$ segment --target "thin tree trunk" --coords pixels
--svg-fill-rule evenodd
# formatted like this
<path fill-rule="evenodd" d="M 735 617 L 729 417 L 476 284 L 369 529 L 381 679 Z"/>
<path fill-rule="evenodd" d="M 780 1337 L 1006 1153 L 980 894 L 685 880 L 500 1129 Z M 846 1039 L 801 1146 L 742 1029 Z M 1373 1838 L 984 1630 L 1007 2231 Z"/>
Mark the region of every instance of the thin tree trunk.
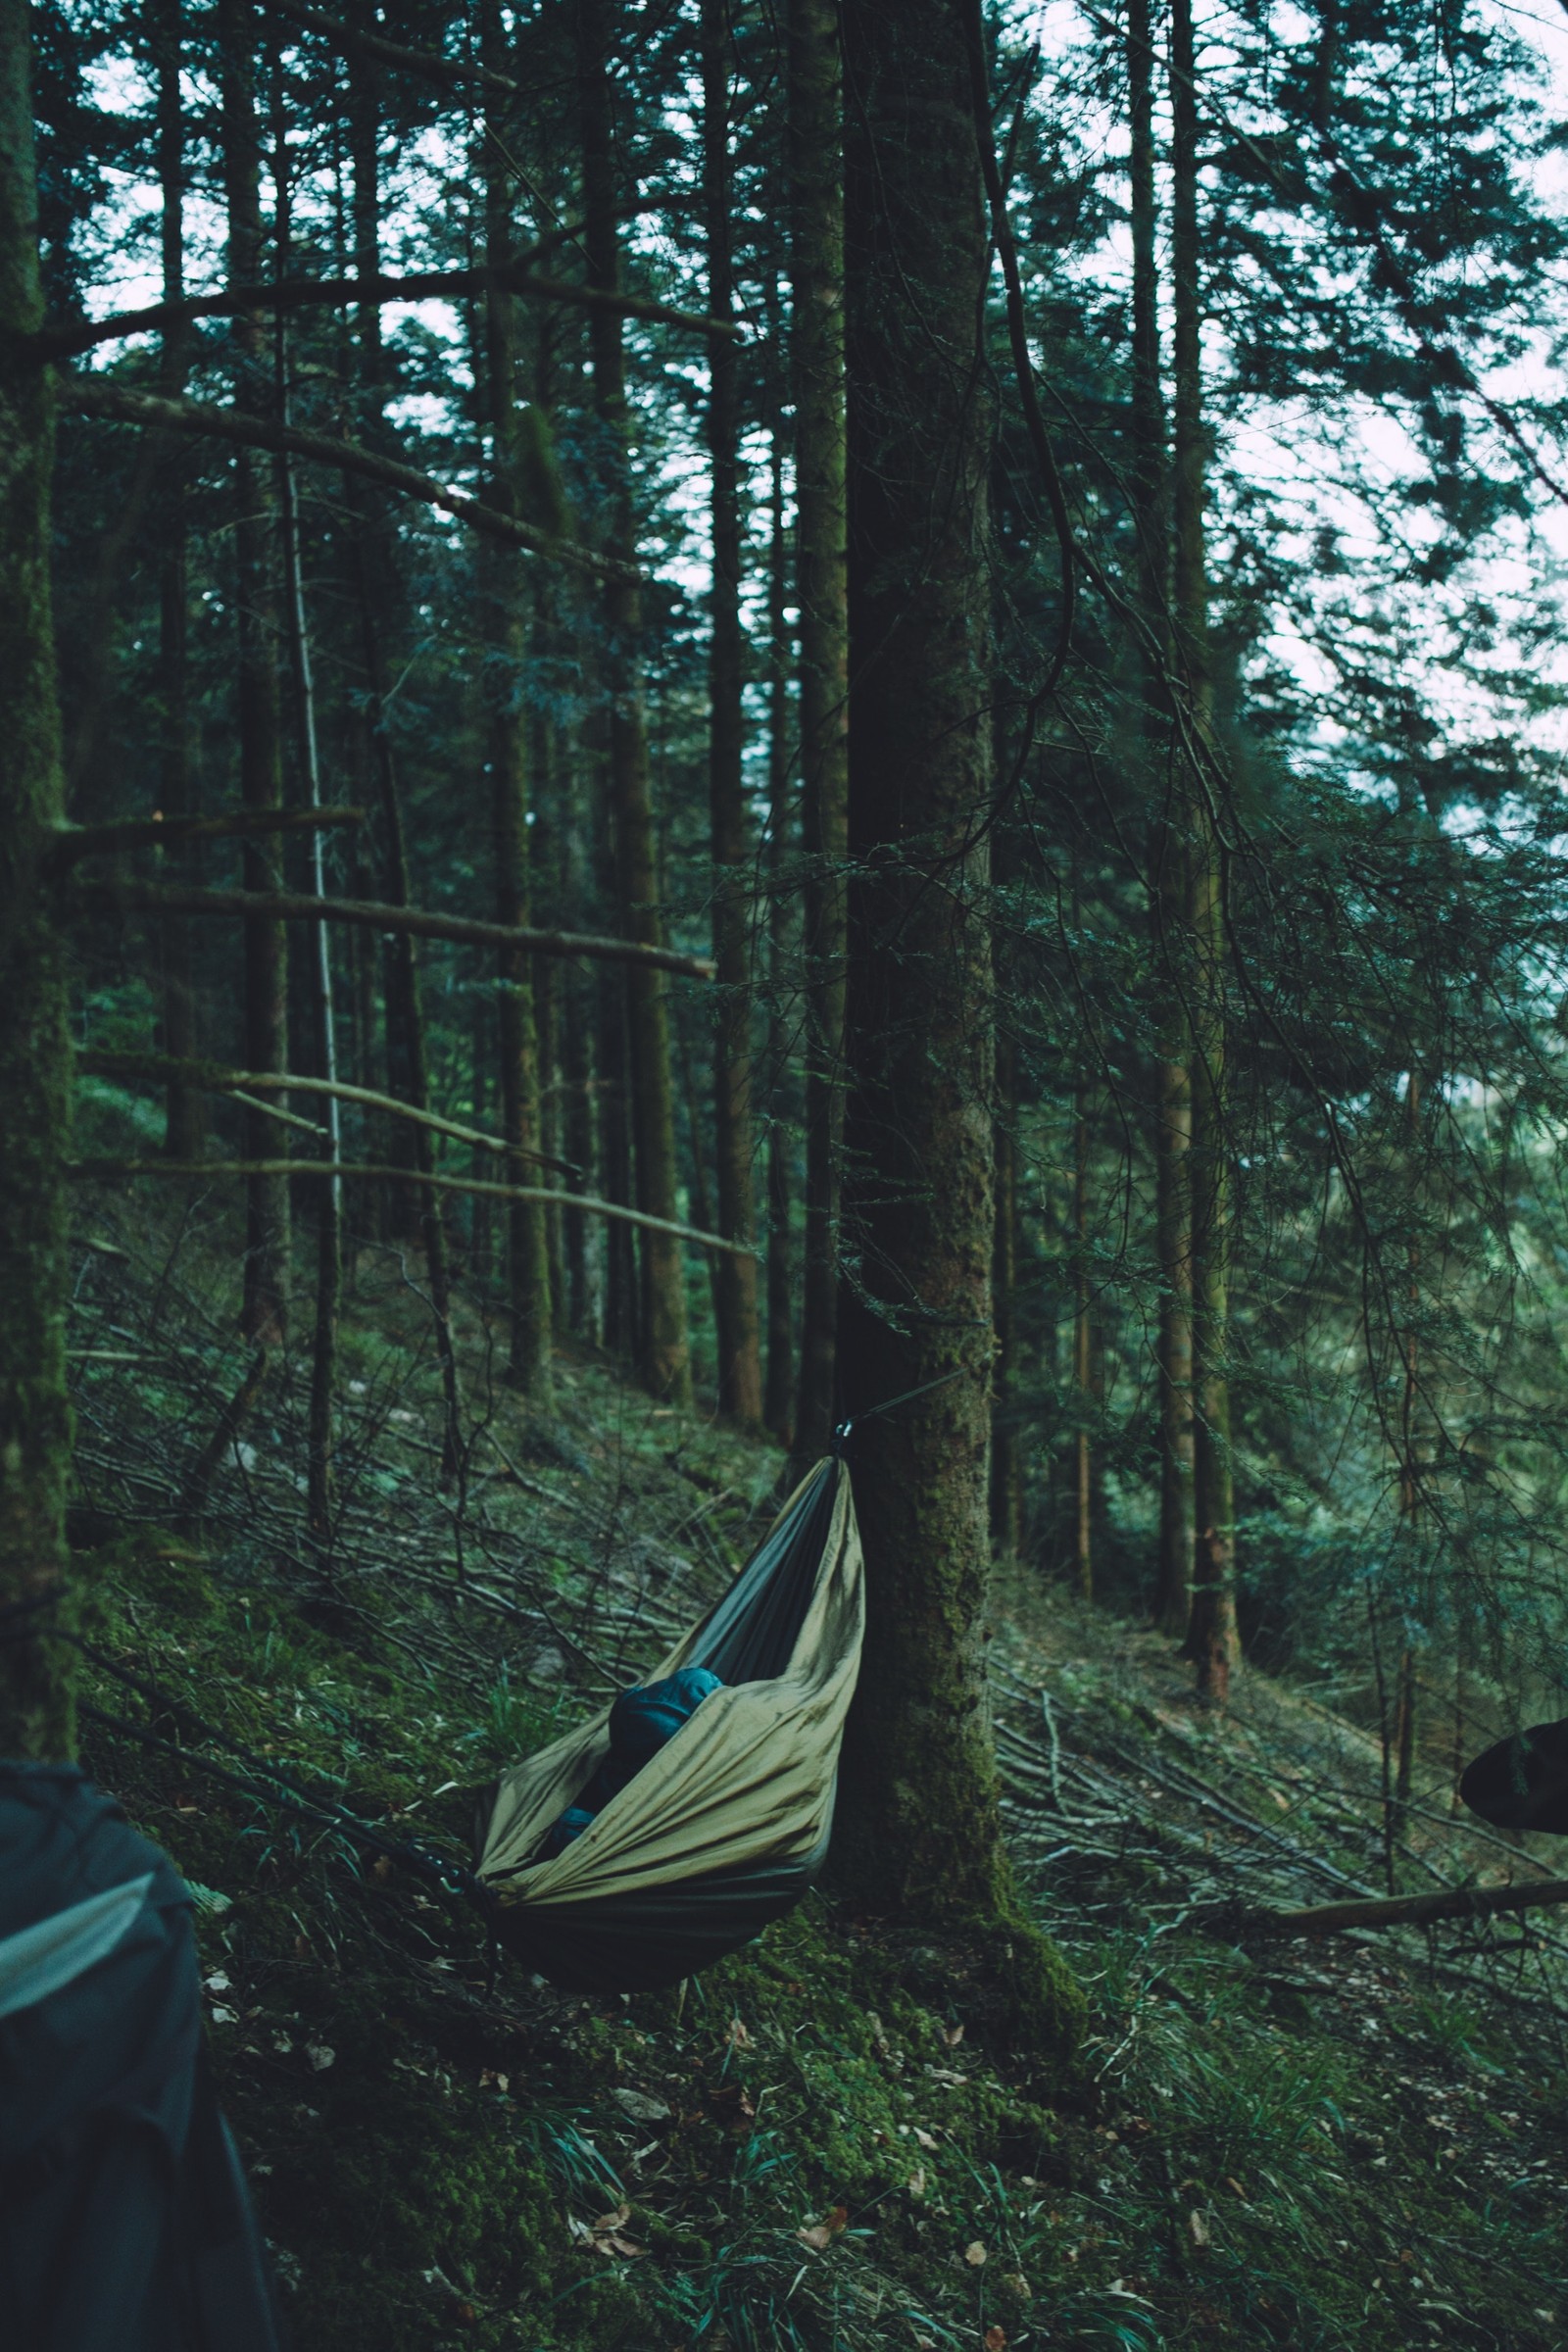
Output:
<path fill-rule="evenodd" d="M 864 1909 L 975 1934 L 1006 1990 L 1014 2046 L 1071 2041 L 1082 2010 L 1059 1960 L 1023 1922 L 1004 1843 L 984 1673 L 993 1207 L 992 959 L 987 928 L 989 848 L 974 836 L 992 790 L 987 487 L 991 433 L 976 341 L 988 267 L 963 24 L 950 0 L 850 0 L 845 10 L 852 678 L 851 854 L 843 1280 L 839 1323 L 841 1396 L 852 1412 L 941 1383 L 860 1425 L 850 1443 L 866 1571 L 866 1645 L 845 1742 L 833 1871 Z"/>
<path fill-rule="evenodd" d="M 238 630 L 237 711 L 242 801 L 249 809 L 275 809 L 282 800 L 280 718 L 276 651 L 280 631 L 271 570 L 274 531 L 265 466 L 254 452 L 240 447 L 234 460 L 234 568 Z M 253 0 L 220 0 L 218 20 L 229 276 L 232 283 L 255 285 L 264 275 L 260 189 L 261 142 L 256 102 L 257 22 Z M 247 1182 L 243 1330 L 265 1347 L 280 1343 L 286 1332 L 289 1265 L 289 1196 L 285 1179 L 260 1175 Z M 246 1066 L 268 1071 L 287 1068 L 287 954 L 285 926 L 271 915 L 251 914 L 244 923 L 244 1026 Z M 266 339 L 260 316 L 252 310 L 235 318 L 235 404 L 265 413 L 270 405 Z M 280 1127 L 265 1110 L 252 1107 L 244 1113 L 244 1156 L 258 1162 L 279 1155 L 284 1144 Z M 244 846 L 244 887 L 261 892 L 280 886 L 273 848 L 259 838 Z"/>
<path fill-rule="evenodd" d="M 807 983 L 807 1150 L 800 1383 L 795 1447 L 799 1460 L 815 1459 L 828 1444 L 834 1422 L 840 1200 L 844 1114 L 843 1081 L 849 745 L 844 276 L 843 109 L 838 9 L 834 0 L 788 0 L 788 148 L 791 205 L 792 343 L 796 424 L 796 548 L 801 635 L 800 719 L 806 868 L 804 957 Z"/>
<path fill-rule="evenodd" d="M 317 1190 L 317 1262 L 307 1450 L 307 1526 L 317 1545 L 330 1544 L 333 1522 L 334 1401 L 342 1278 L 343 1183 L 336 1175 Z M 314 675 L 303 577 L 297 489 L 289 457 L 282 453 L 274 459 L 283 564 L 286 630 L 293 691 L 298 769 L 310 809 L 323 807 Z M 338 1077 L 330 927 L 322 920 L 310 927 L 307 971 L 317 1076 L 333 1085 Z M 287 266 L 291 202 L 281 91 L 274 94 L 273 156 L 276 233 L 281 267 Z M 280 316 L 276 323 L 277 410 L 286 423 L 290 402 L 286 320 Z M 327 897 L 324 831 L 315 827 L 309 836 L 313 896 Z M 343 1160 L 340 1100 L 325 1097 L 326 1157 L 335 1164 Z"/>
<path fill-rule="evenodd" d="M 528 717 L 520 686 L 526 651 L 526 590 L 518 555 L 489 542 L 481 553 L 478 568 L 496 920 L 518 927 L 530 920 L 527 751 Z M 508 1380 L 538 1405 L 550 1397 L 553 1328 L 546 1217 L 537 1203 L 512 1202 L 507 1222 L 507 1287 L 511 1328 Z M 509 1141 L 530 1151 L 539 1148 L 539 1074 L 531 959 L 519 950 L 503 950 L 498 959 L 498 1015 L 503 1131 Z M 518 505 L 515 308 L 514 297 L 491 285 L 484 302 L 484 367 L 491 439 L 487 501 L 510 514 Z M 511 183 L 506 162 L 514 125 L 489 119 L 481 136 L 487 264 L 494 269 L 511 260 L 514 243 Z M 482 0 L 479 43 L 489 71 L 500 72 L 505 53 L 499 0 Z"/>
<path fill-rule="evenodd" d="M 488 1018 L 489 1000 L 485 992 L 476 989 L 471 999 L 470 1039 L 470 1112 L 474 1126 L 482 1126 L 487 1098 L 487 1076 L 492 1059 Z M 482 1296 L 488 1289 L 491 1277 L 490 1203 L 478 1196 L 473 1200 L 471 1216 L 469 1280 L 473 1289 Z M 487 1156 L 479 1146 L 474 1149 L 471 1171 L 477 1179 L 483 1175 L 482 1163 Z"/>
<path fill-rule="evenodd" d="M 42 323 L 30 98 L 29 12 L 24 0 L 0 0 L 0 1755 L 54 1760 L 71 1756 L 74 1736 L 68 1652 L 48 1637 L 54 1610 L 69 1594 L 66 1502 L 72 1447 L 65 1347 L 69 1293 L 68 1225 L 63 1164 L 69 1147 L 72 1072 L 67 970 L 44 860 L 66 813 L 51 603 L 52 376 L 28 357 L 24 342 Z"/>
<path fill-rule="evenodd" d="M 710 392 L 707 425 L 711 470 L 712 583 L 710 668 L 710 800 L 712 865 L 712 934 L 717 985 L 714 1031 L 713 1091 L 718 1230 L 748 1244 L 754 1237 L 750 829 L 744 779 L 744 643 L 740 606 L 742 563 L 739 356 L 732 338 L 714 335 L 709 345 Z M 729 117 L 732 47 L 728 26 L 729 0 L 702 0 L 701 36 L 704 106 L 703 188 L 708 253 L 710 317 L 728 321 L 733 312 L 732 206 Z M 736 1254 L 717 1260 L 715 1291 L 717 1385 L 719 1408 L 749 1430 L 760 1427 L 763 1405 L 756 1257 Z"/>
<path fill-rule="evenodd" d="M 182 453 L 171 450 L 164 464 L 161 509 L 163 539 L 159 575 L 160 622 L 159 662 L 161 712 L 159 807 L 166 821 L 192 814 L 186 666 L 187 606 L 185 483 L 187 467 Z M 184 155 L 180 73 L 182 45 L 180 0 L 158 0 L 151 29 L 157 78 L 156 124 L 161 200 L 162 291 L 165 301 L 177 302 L 184 292 Z M 189 925 L 175 916 L 162 926 L 163 1041 L 171 1056 L 189 1059 L 198 1054 Z M 172 1158 L 199 1158 L 205 1139 L 205 1105 L 200 1092 L 179 1079 L 171 1079 L 166 1096 L 165 1149 Z M 185 390 L 188 333 L 177 319 L 164 331 L 159 388 L 172 398 Z M 174 851 L 182 867 L 188 862 L 189 851 Z"/>
<path fill-rule="evenodd" d="M 662 939 L 641 670 L 641 590 L 626 580 L 608 585 L 603 599 L 612 686 L 609 772 L 619 896 L 627 936 L 656 945 Z M 669 1221 L 678 1219 L 674 1102 L 666 985 L 662 972 L 631 967 L 624 980 L 637 1199 L 645 1213 Z M 575 13 L 582 126 L 585 245 L 590 284 L 612 290 L 618 286 L 617 182 L 609 65 L 616 33 L 607 0 L 577 0 Z M 691 1385 L 682 1250 L 669 1236 L 644 1233 L 637 1363 L 652 1392 L 682 1404 L 690 1400 Z M 607 307 L 588 314 L 595 409 L 613 455 L 609 538 L 612 552 L 629 563 L 634 547 L 621 317 Z"/>
<path fill-rule="evenodd" d="M 1419 1306 L 1420 1253 L 1417 1219 L 1423 1082 L 1414 1066 L 1407 1072 L 1405 1117 L 1410 1185 L 1406 1276 L 1409 1321 L 1399 1339 L 1402 1371 L 1399 1450 L 1399 1502 L 1403 1548 L 1417 1577 L 1420 1573 L 1424 1505 L 1418 1422 L 1420 1396 L 1419 1345 L 1415 1324 Z M 1396 1685 L 1396 1799 L 1402 1807 L 1412 1796 L 1417 1734 L 1418 1687 L 1416 1652 L 1407 1637 L 1401 1647 Z"/>
<path fill-rule="evenodd" d="M 346 480 L 345 495 L 358 523 L 354 533 L 364 667 L 369 691 L 373 783 L 381 821 L 383 889 L 387 904 L 401 908 L 411 904 L 406 837 L 387 710 L 390 686 L 386 665 L 385 597 L 394 564 L 383 506 L 374 490 Z M 461 1388 L 451 1322 L 451 1278 L 446 1229 L 438 1188 L 425 1183 L 394 1190 L 394 1230 L 407 1232 L 415 1220 L 422 1240 L 444 1404 L 442 1476 L 455 1477 L 461 1454 Z M 388 1092 L 420 1110 L 429 1109 L 427 1044 L 414 936 L 400 932 L 391 934 L 384 948 L 384 1008 Z M 371 276 L 379 270 L 379 196 L 376 94 L 372 71 L 361 57 L 351 55 L 349 122 L 354 177 L 354 236 L 357 274 Z M 374 443 L 381 437 L 384 389 L 379 310 L 369 302 L 359 313 L 361 429 Z M 394 1165 L 406 1156 L 416 1176 L 434 1173 L 434 1151 L 428 1129 L 394 1120 L 388 1139 Z"/>
<path fill-rule="evenodd" d="M 1226 1063 L 1226 918 L 1221 846 L 1213 820 L 1210 777 L 1192 775 L 1188 815 L 1192 844 L 1189 919 L 1193 961 L 1192 1145 L 1195 1437 L 1195 1573 L 1188 1640 L 1200 1694 L 1208 1704 L 1224 1705 L 1239 1651 L 1228 1353 L 1229 1167 Z M 1202 760 L 1212 742 L 1205 545 L 1206 449 L 1200 371 L 1200 261 L 1198 199 L 1198 112 L 1191 0 L 1171 0 L 1173 378 L 1174 423 L 1172 608 L 1176 658 L 1186 699 L 1190 760 Z"/>
<path fill-rule="evenodd" d="M 766 1373 L 763 1414 L 765 1426 L 784 1447 L 792 1446 L 796 1405 L 795 1319 L 796 1294 L 789 1128 L 786 1117 L 791 956 L 790 904 L 786 891 L 786 868 L 793 828 L 790 791 L 794 714 L 790 695 L 792 644 L 786 618 L 789 582 L 789 543 L 784 517 L 783 430 L 776 423 L 771 438 L 771 537 L 769 574 L 768 843 L 767 852 L 769 994 L 767 1062 L 770 1104 L 767 1145 Z"/>
<path fill-rule="evenodd" d="M 1074 1580 L 1080 1595 L 1085 1601 L 1093 1600 L 1094 1471 L 1093 1432 L 1089 1421 L 1094 1408 L 1094 1360 L 1089 1259 L 1089 1155 L 1090 1130 L 1084 1087 L 1079 1087 L 1074 1131 L 1074 1196 L 1075 1294 L 1073 1370 L 1076 1426 L 1074 1455 Z"/>

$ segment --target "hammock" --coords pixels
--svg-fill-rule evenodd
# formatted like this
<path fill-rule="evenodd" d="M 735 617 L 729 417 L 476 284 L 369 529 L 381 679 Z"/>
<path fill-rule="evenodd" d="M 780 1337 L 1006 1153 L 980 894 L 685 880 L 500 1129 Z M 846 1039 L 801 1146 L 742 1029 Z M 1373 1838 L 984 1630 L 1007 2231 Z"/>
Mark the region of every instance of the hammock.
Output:
<path fill-rule="evenodd" d="M 1554 1835 L 1568 1834 L 1568 1718 L 1526 1729 L 1491 1746 L 1468 1765 L 1458 1785 L 1461 1798 L 1471 1810 L 1495 1827 Z"/>
<path fill-rule="evenodd" d="M 493 1924 L 498 1941 L 534 1971 L 574 1991 L 630 1991 L 674 1983 L 749 1940 L 798 1901 L 816 1878 L 827 1855 L 841 1733 L 857 1680 L 863 1625 L 862 1560 L 848 1469 L 831 1457 L 804 1479 L 726 1593 L 648 1678 L 662 1680 L 685 1667 L 706 1666 L 726 1686 L 710 1693 L 682 1728 L 563 1851 L 543 1863 L 535 1858 L 550 1827 L 580 1794 L 609 1749 L 609 1709 L 507 1773 L 480 1800 L 476 1874 L 498 1895 Z"/>

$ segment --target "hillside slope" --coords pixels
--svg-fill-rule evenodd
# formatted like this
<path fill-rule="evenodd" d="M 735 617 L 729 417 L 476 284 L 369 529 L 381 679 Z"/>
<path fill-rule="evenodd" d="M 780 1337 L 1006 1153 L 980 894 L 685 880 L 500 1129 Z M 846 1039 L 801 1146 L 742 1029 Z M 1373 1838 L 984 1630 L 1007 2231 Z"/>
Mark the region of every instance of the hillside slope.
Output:
<path fill-rule="evenodd" d="M 1228 1720 L 1200 1719 L 1168 1643 L 1080 1609 L 1020 1569 L 998 1587 L 995 1690 L 1012 1835 L 1040 1917 L 1068 1949 L 1094 2003 L 1093 2041 L 1075 2082 L 1034 2080 L 988 2032 L 979 1954 L 883 1936 L 817 1897 L 750 1951 L 666 1996 L 574 2001 L 505 1962 L 494 1979 L 477 1918 L 389 1863 L 210 1776 L 212 1727 L 299 1772 L 388 1831 L 462 1851 L 466 1790 L 643 1666 L 714 1592 L 766 1522 L 781 1463 L 773 1450 L 651 1404 L 597 1362 L 563 1363 L 552 1415 L 532 1421 L 500 1384 L 484 1317 L 466 1306 L 460 1331 L 471 1441 L 458 1486 L 437 1482 L 436 1389 L 425 1303 L 396 1251 L 362 1252 L 346 1330 L 340 1527 L 324 1557 L 303 1538 L 301 1369 L 276 1364 L 230 1430 L 248 1365 L 232 1340 L 231 1262 L 200 1204 L 167 1223 L 106 1198 L 86 1221 L 74 1330 L 81 1444 L 75 1533 L 91 1579 L 85 1631 L 116 1672 L 88 1661 L 85 1760 L 197 1886 L 213 2041 L 303 2352 L 770 2347 L 1211 2345 L 1549 2352 L 1568 2341 L 1560 2186 L 1568 2147 L 1567 1942 L 1544 1922 L 1415 1938 L 1238 1941 L 1241 1912 L 1382 1884 L 1377 1760 L 1362 1733 L 1301 1692 L 1247 1676 Z M 1407 1885 L 1534 1866 L 1452 1824 L 1444 1801 L 1408 1824 Z"/>

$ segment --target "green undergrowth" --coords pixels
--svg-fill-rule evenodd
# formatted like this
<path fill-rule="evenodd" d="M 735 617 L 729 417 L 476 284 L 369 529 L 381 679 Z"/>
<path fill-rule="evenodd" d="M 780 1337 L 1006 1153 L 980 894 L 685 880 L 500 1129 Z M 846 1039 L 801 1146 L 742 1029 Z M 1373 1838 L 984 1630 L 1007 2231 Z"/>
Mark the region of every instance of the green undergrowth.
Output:
<path fill-rule="evenodd" d="M 1327 1838 L 1242 1706 L 1230 1726 L 1193 1720 L 1167 1647 L 1012 1587 L 1001 1651 L 1022 1683 L 1105 1737 L 1114 1833 L 1063 1810 L 1016 1810 L 1020 1926 L 929 1941 L 876 1933 L 818 1895 L 749 1949 L 672 1992 L 621 2000 L 567 1999 L 507 1961 L 493 1979 L 478 1917 L 344 1838 L 203 1774 L 212 1724 L 399 1835 L 463 1851 L 468 1790 L 590 1704 L 596 1672 L 632 1678 L 664 1641 L 640 1615 L 689 1616 L 740 1557 L 769 1511 L 778 1457 L 702 1421 L 651 1408 L 599 1364 L 564 1365 L 548 1422 L 487 1388 L 478 1320 L 466 1329 L 466 1391 L 494 1433 L 471 1550 L 451 1556 L 452 1506 L 432 1474 L 433 1368 L 408 1286 L 389 1281 L 346 1327 L 346 1391 L 363 1421 L 353 1542 L 323 1570 L 296 1539 L 298 1389 L 275 1383 L 203 1524 L 175 1524 L 164 1461 L 194 1446 L 242 1366 L 192 1323 L 128 1376 L 107 1359 L 83 1373 L 85 1633 L 110 1657 L 157 1686 L 151 1698 L 88 1665 L 84 1736 L 85 1761 L 192 1880 L 214 2049 L 301 2352 L 830 2352 L 1273 2346 L 1296 2352 L 1558 2352 L 1568 2341 L 1560 2185 L 1568 2163 L 1568 2047 L 1534 1974 L 1466 1981 L 1447 1947 L 1297 1942 L 1249 1951 L 1199 1931 L 1187 1912 L 1200 1863 L 1224 1884 L 1226 1835 L 1249 1847 L 1248 1822 Z M 1035 1921 L 1063 1948 L 1089 2003 L 1081 2060 L 1066 2078 L 1014 2026 L 1031 1968 L 1053 1969 Z M 1162 1847 L 1152 1831 L 1172 1803 L 1140 1770 L 1174 1749 L 1231 1777 L 1243 1829 Z M 158 1311 L 128 1261 L 106 1259 L 104 1321 L 133 1335 Z M 527 1622 L 478 1603 L 507 1574 L 545 1613 Z M 1341 1859 L 1371 1833 L 1342 1788 Z"/>

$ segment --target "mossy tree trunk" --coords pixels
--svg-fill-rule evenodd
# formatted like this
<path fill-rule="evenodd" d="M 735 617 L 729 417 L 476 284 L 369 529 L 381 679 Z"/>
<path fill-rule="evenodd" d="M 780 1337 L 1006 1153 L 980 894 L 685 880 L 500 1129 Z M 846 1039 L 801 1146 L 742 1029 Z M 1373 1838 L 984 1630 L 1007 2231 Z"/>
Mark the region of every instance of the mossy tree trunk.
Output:
<path fill-rule="evenodd" d="M 282 801 L 281 726 L 277 652 L 281 639 L 275 578 L 275 520 L 265 459 L 241 447 L 234 459 L 232 538 L 238 643 L 237 715 L 242 802 L 249 809 L 275 809 Z M 260 185 L 262 151 L 257 96 L 258 22 L 252 0 L 220 0 L 217 16 L 229 282 L 254 286 L 267 275 Z M 242 1324 L 247 1335 L 269 1348 L 281 1342 L 287 1327 L 290 1235 L 288 1180 L 268 1173 L 246 1179 L 246 1252 Z M 285 925 L 273 916 L 252 914 L 244 921 L 244 1024 L 246 1066 L 257 1072 L 287 1069 L 287 954 Z M 236 317 L 233 328 L 235 401 L 241 409 L 268 414 L 273 397 L 267 339 L 261 316 L 251 311 Z M 286 1157 L 287 1132 L 259 1105 L 245 1109 L 244 1157 L 258 1163 Z M 251 892 L 276 891 L 282 884 L 275 846 L 265 837 L 246 842 L 243 857 L 244 885 Z"/>
<path fill-rule="evenodd" d="M 843 1073 L 849 743 L 844 274 L 843 113 L 839 12 L 834 0 L 790 0 L 788 26 L 788 161 L 791 188 L 792 350 L 796 414 L 796 568 L 801 620 L 800 719 L 806 868 L 804 956 L 807 987 L 806 1182 L 800 1377 L 795 1447 L 802 1462 L 816 1459 L 829 1442 L 834 1416 L 840 1195 L 844 1109 Z"/>
<path fill-rule="evenodd" d="M 530 923 L 527 743 L 528 717 L 522 690 L 527 632 L 527 592 L 518 554 L 485 539 L 477 564 L 486 757 L 489 774 L 496 921 L 519 928 Z M 512 1384 L 540 1405 L 550 1399 L 553 1328 L 548 1225 L 543 1203 L 513 1201 L 507 1215 L 507 1288 L 511 1329 L 508 1376 Z M 502 950 L 498 961 L 498 1015 L 503 1131 L 509 1141 L 530 1152 L 540 1149 L 539 1063 L 531 959 L 519 951 Z M 484 300 L 484 354 L 491 440 L 487 500 L 508 514 L 519 510 L 515 299 L 492 286 Z M 482 141 L 486 259 L 496 268 L 510 260 L 514 245 L 514 192 L 506 160 L 515 147 L 515 127 L 506 119 L 488 123 Z M 480 12 L 481 54 L 488 70 L 502 74 L 510 65 L 497 0 L 486 0 Z"/>
<path fill-rule="evenodd" d="M 985 1672 L 993 1218 L 993 992 L 986 842 L 972 840 L 992 788 L 987 482 L 992 425 L 977 344 L 988 255 L 962 20 L 947 0 L 852 0 L 844 13 L 851 668 L 849 936 L 839 1404 L 851 1416 L 932 1382 L 943 1384 L 858 1425 L 850 1453 L 866 1560 L 867 1642 L 844 1750 L 834 1870 L 857 1906 L 896 1919 L 977 1936 L 1014 1995 L 1014 2033 L 1044 2044 L 1070 2039 L 1080 2008 L 1059 1962 L 1023 1923 L 1004 1843 Z"/>
<path fill-rule="evenodd" d="M 30 27 L 26 0 L 0 0 L 0 739 L 6 750 L 0 764 L 0 1754 L 48 1759 L 72 1753 L 74 1727 L 66 1656 L 46 1632 L 69 1576 L 65 1516 L 72 1417 L 67 1391 L 68 1232 L 64 1164 L 70 1125 L 71 1054 L 65 958 L 42 858 L 65 815 L 50 584 L 50 481 L 53 453 L 53 408 L 48 373 L 28 361 L 21 342 L 41 324 L 37 201 L 30 107 Z"/>
<path fill-rule="evenodd" d="M 710 338 L 707 433 L 711 468 L 712 564 L 710 663 L 710 814 L 712 862 L 712 937 L 717 988 L 713 1064 L 714 1137 L 718 1231 L 748 1245 L 754 1238 L 752 995 L 750 961 L 752 852 L 744 770 L 745 646 L 740 604 L 743 554 L 740 501 L 740 363 L 732 337 Z M 702 0 L 701 59 L 704 99 L 704 208 L 708 252 L 709 315 L 728 319 L 734 305 L 733 202 L 729 117 L 732 53 L 727 0 Z M 726 1251 L 713 1260 L 719 1408 L 745 1427 L 760 1428 L 763 1416 L 757 1259 Z"/>
<path fill-rule="evenodd" d="M 1207 467 L 1200 359 L 1201 302 L 1198 173 L 1199 111 L 1191 0 L 1173 0 L 1171 24 L 1173 386 L 1172 612 L 1177 668 L 1186 701 L 1187 831 L 1191 842 L 1189 920 L 1192 975 L 1192 1231 L 1195 1423 L 1194 1467 L 1195 1565 L 1188 1642 L 1201 1697 L 1223 1705 L 1239 1651 L 1228 1348 L 1230 1183 L 1227 1086 L 1227 923 L 1222 844 L 1214 818 L 1219 770 L 1212 752 L 1212 705 L 1205 543 Z"/>
<path fill-rule="evenodd" d="M 605 590 L 604 611 L 611 676 L 609 780 L 620 914 L 627 938 L 662 945 L 662 927 L 641 667 L 642 608 L 639 588 L 618 581 Z M 650 1216 L 678 1220 L 674 1093 L 666 982 L 662 972 L 629 965 L 624 974 L 630 1096 L 638 1206 Z M 623 200 L 615 159 L 610 65 L 621 29 L 606 0 L 578 0 L 574 11 L 583 153 L 584 245 L 590 284 L 613 290 L 620 280 L 616 205 Z M 679 1403 L 690 1400 L 691 1383 L 682 1249 L 672 1235 L 645 1232 L 640 1237 L 641 1292 L 637 1352 L 641 1375 L 655 1394 Z M 594 404 L 607 448 L 611 516 L 606 537 L 612 553 L 630 562 L 635 552 L 622 321 L 617 312 L 596 308 L 588 315 Z"/>

